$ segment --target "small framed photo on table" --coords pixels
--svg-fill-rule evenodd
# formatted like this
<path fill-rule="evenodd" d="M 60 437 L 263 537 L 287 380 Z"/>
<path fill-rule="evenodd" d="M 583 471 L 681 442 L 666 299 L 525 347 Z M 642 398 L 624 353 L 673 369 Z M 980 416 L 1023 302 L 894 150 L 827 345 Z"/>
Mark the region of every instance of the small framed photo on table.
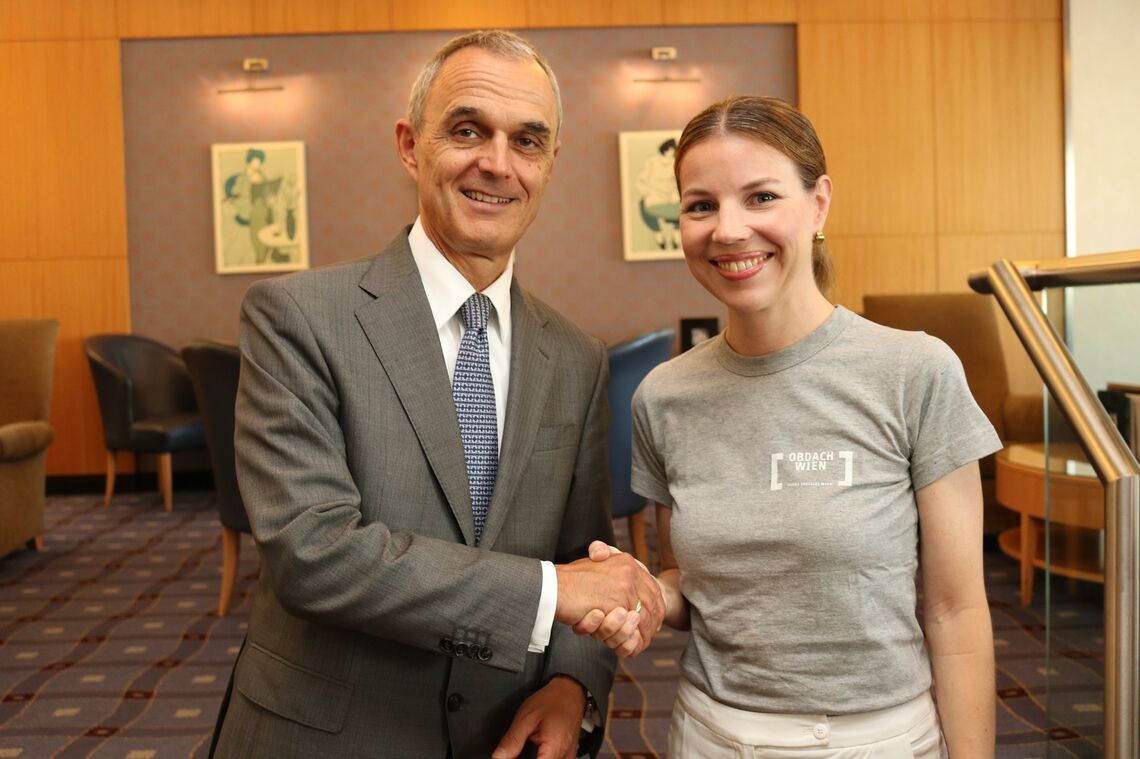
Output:
<path fill-rule="evenodd" d="M 680 343 L 682 352 L 689 350 L 697 344 L 717 335 L 719 331 L 719 319 L 715 317 L 681 318 L 680 323 Z"/>

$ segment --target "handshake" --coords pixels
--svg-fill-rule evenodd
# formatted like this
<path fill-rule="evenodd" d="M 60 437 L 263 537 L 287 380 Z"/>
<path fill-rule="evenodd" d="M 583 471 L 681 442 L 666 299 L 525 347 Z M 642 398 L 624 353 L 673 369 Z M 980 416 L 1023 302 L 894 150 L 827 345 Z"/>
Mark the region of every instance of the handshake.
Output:
<path fill-rule="evenodd" d="M 667 613 L 666 588 L 635 558 L 601 541 L 594 541 L 589 548 L 589 557 L 567 564 L 556 565 L 558 592 L 555 620 L 571 626 L 578 635 L 590 635 L 603 642 L 620 656 L 635 656 L 644 650 L 661 627 Z"/>

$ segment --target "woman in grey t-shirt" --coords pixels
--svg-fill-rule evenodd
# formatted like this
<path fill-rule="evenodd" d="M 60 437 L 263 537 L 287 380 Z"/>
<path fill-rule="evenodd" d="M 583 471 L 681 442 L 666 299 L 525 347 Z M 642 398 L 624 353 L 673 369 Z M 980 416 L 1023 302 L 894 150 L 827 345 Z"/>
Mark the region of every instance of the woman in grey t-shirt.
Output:
<path fill-rule="evenodd" d="M 728 308 L 727 331 L 654 370 L 635 394 L 632 488 L 657 502 L 667 625 L 690 630 L 670 735 L 670 756 L 736 756 L 741 748 L 818 749 L 812 756 L 920 756 L 993 757 L 994 669 L 991 628 L 982 575 L 979 460 L 1001 444 L 971 396 L 957 357 L 934 337 L 883 328 L 827 301 L 830 267 L 822 235 L 833 188 L 812 124 L 794 108 L 774 98 L 743 97 L 716 103 L 690 121 L 677 145 L 676 173 L 681 194 L 681 232 L 686 261 L 695 279 Z M 606 616 L 596 610 L 578 625 L 626 655 L 644 648 L 635 613 L 617 610 Z M 916 619 L 916 570 L 921 564 L 925 636 Z M 596 543 L 596 559 L 613 550 Z"/>

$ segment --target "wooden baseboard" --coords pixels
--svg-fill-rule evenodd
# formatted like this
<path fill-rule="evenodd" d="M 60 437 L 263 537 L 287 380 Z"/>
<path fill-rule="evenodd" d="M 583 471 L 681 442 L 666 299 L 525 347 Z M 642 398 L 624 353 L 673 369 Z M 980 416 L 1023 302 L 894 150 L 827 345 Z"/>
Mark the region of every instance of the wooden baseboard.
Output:
<path fill-rule="evenodd" d="M 95 475 L 51 475 L 46 478 L 46 495 L 102 494 L 105 482 L 104 473 Z M 116 476 L 115 493 L 132 492 L 157 492 L 158 484 L 157 475 L 151 471 L 141 473 L 121 473 Z M 214 488 L 212 473 L 208 470 L 182 471 L 175 470 L 173 478 L 174 491 L 185 490 L 210 490 Z"/>

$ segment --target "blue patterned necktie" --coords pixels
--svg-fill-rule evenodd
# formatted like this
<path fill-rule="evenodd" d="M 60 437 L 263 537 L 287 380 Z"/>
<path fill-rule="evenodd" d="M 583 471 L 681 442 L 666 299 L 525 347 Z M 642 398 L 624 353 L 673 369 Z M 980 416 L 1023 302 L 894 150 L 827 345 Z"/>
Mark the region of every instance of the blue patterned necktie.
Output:
<path fill-rule="evenodd" d="M 453 393 L 464 450 L 469 490 L 474 518 L 476 546 L 480 541 L 496 479 L 498 458 L 497 420 L 494 387 L 490 369 L 487 324 L 491 304 L 488 297 L 476 292 L 460 308 L 459 315 L 465 327 L 460 344 L 452 382 Z"/>

